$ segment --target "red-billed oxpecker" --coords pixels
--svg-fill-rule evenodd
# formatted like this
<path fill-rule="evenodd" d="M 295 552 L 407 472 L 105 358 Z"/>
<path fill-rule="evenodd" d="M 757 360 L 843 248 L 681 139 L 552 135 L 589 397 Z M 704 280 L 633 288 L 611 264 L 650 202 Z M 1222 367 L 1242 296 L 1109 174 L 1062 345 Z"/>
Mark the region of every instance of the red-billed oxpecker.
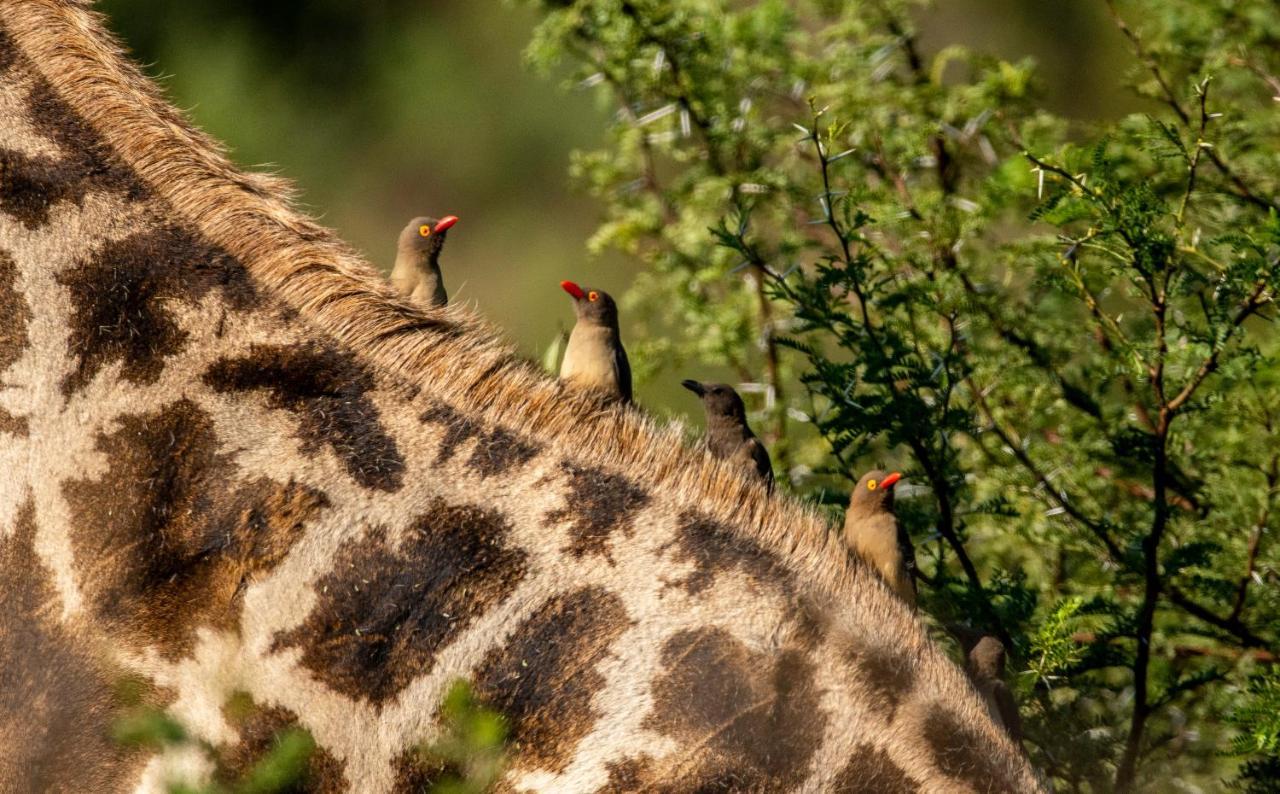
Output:
<path fill-rule="evenodd" d="M 632 383 L 630 366 L 620 338 L 616 303 L 608 294 L 600 290 L 582 287 L 571 281 L 561 281 L 561 287 L 573 298 L 576 321 L 566 346 L 560 369 L 559 379 L 575 387 L 597 390 L 624 403 L 632 402 Z"/>
<path fill-rule="evenodd" d="M 844 537 L 849 548 L 871 564 L 897 594 L 911 606 L 915 606 L 916 594 L 913 573 L 915 561 L 910 539 L 897 520 L 894 511 L 894 487 L 902 477 L 897 471 L 889 474 L 874 469 L 864 474 L 852 492 L 844 523 Z"/>
<path fill-rule="evenodd" d="M 967 654 L 966 672 L 983 698 L 994 721 L 1003 726 L 1015 743 L 1021 745 L 1022 726 L 1016 702 L 1008 685 L 1004 679 L 1006 651 L 1002 643 L 994 636 L 983 636 Z"/>
<path fill-rule="evenodd" d="M 753 433 L 748 424 L 743 400 L 731 386 L 719 383 L 703 383 L 693 380 L 683 380 L 682 385 L 700 397 L 706 414 L 706 445 L 715 457 L 731 461 L 737 468 L 760 478 L 771 492 L 774 482 L 774 476 L 769 455 L 764 445 Z"/>
<path fill-rule="evenodd" d="M 398 238 L 396 259 L 391 275 L 391 283 L 398 292 L 423 305 L 442 308 L 447 302 L 448 298 L 439 266 L 439 258 L 445 241 L 447 230 L 457 223 L 458 217 L 450 215 L 438 220 L 430 217 L 416 217 L 405 226 Z"/>

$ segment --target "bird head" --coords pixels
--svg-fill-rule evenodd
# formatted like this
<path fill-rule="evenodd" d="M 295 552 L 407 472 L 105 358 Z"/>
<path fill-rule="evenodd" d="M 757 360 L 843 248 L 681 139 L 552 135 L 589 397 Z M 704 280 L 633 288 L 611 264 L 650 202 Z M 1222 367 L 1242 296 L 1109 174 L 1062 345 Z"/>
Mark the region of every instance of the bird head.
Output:
<path fill-rule="evenodd" d="M 441 219 L 424 216 L 415 217 L 405 226 L 400 235 L 398 245 L 401 250 L 423 255 L 434 264 L 442 249 L 446 236 L 447 230 L 458 222 L 458 216 L 448 215 Z"/>
<path fill-rule="evenodd" d="M 998 678 L 1003 676 L 1005 666 L 1006 650 L 1000 640 L 993 636 L 988 635 L 981 638 L 968 653 L 969 668 L 974 672 Z"/>
<path fill-rule="evenodd" d="M 901 480 L 902 476 L 900 472 L 886 473 L 880 470 L 872 470 L 864 474 L 858 482 L 853 491 L 850 500 L 850 509 L 874 510 L 879 509 L 891 510 L 893 506 L 894 492 L 895 485 Z"/>
<path fill-rule="evenodd" d="M 601 290 L 580 286 L 574 282 L 566 280 L 561 282 L 561 288 L 573 298 L 576 318 L 581 321 L 612 327 L 617 327 L 617 306 L 609 294 Z"/>
<path fill-rule="evenodd" d="M 745 423 L 746 419 L 745 406 L 742 399 L 731 386 L 721 383 L 704 383 L 693 380 L 684 380 L 681 385 L 699 396 L 709 417 L 726 417 Z"/>

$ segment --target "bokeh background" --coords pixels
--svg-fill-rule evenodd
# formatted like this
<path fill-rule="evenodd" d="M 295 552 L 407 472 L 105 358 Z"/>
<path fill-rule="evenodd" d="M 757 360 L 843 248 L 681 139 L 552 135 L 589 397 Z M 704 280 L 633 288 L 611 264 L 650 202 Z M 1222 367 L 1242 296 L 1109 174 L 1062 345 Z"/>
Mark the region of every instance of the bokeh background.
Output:
<path fill-rule="evenodd" d="M 609 111 L 592 91 L 527 69 L 522 55 L 537 17 L 529 4 L 499 0 L 219 0 L 103 0 L 97 5 L 134 55 L 201 127 L 228 145 L 232 158 L 243 166 L 274 171 L 296 183 L 304 206 L 384 271 L 390 271 L 397 231 L 414 214 L 460 215 L 442 260 L 451 298 L 468 302 L 506 331 L 524 354 L 540 359 L 560 328 L 572 325 L 572 309 L 557 283 L 567 277 L 620 294 L 626 290 L 637 264 L 615 253 L 590 254 L 586 244 L 600 217 L 595 202 L 574 190 L 568 170 L 570 151 L 602 143 Z M 1048 108 L 1083 121 L 1116 117 L 1140 107 L 1118 79 L 1131 62 L 1102 4 L 1038 0 L 940 0 L 920 15 L 923 48 L 930 52 L 955 41 L 1011 59 L 1030 55 L 1039 61 Z M 701 414 L 675 377 L 638 385 L 639 399 L 658 413 Z"/>

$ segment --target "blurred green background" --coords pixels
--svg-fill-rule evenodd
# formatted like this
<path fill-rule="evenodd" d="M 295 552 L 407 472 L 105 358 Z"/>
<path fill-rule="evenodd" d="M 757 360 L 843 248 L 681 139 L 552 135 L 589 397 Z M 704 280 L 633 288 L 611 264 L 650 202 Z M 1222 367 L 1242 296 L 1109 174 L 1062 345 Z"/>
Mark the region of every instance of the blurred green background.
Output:
<path fill-rule="evenodd" d="M 296 182 L 304 207 L 386 272 L 391 266 L 396 235 L 407 219 L 417 214 L 460 215 L 442 260 L 451 299 L 467 301 L 507 332 L 524 354 L 539 358 L 561 328 L 572 325 L 572 309 L 557 284 L 566 277 L 622 294 L 636 265 L 617 254 L 589 255 L 585 244 L 600 218 L 594 202 L 574 191 L 568 176 L 569 151 L 602 142 L 609 112 L 594 92 L 531 73 L 522 56 L 537 16 L 526 3 L 477 0 L 257 1 L 103 0 L 97 4 L 134 55 L 201 127 L 225 143 L 241 166 L 273 170 Z M 1101 4 L 1035 0 L 942 0 L 919 16 L 926 53 L 957 41 L 1010 58 L 1032 55 L 1039 62 L 1049 108 L 1082 120 L 1116 117 L 1136 106 L 1118 79 L 1130 61 Z M 675 385 L 680 376 L 638 386 L 639 399 L 659 413 L 701 414 L 700 406 Z"/>

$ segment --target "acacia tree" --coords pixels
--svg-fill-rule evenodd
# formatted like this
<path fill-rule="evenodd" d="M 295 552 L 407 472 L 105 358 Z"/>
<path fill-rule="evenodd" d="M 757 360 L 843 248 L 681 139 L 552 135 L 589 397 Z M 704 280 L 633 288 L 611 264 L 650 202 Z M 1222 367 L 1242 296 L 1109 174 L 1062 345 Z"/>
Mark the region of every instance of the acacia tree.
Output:
<path fill-rule="evenodd" d="M 1033 760 L 1066 791 L 1165 790 L 1170 780 L 1274 791 L 1280 755 L 1280 687 L 1271 668 L 1279 612 L 1273 532 L 1280 512 L 1280 360 L 1273 320 L 1280 247 L 1276 100 L 1280 100 L 1280 10 L 1267 0 L 1104 3 L 1132 47 L 1134 88 L 1157 110 L 1082 134 L 1038 107 L 1032 64 L 1001 61 L 955 46 L 924 53 L 915 36 L 912 2 L 829 0 L 543 0 L 545 16 L 529 52 L 536 65 L 572 64 L 578 84 L 596 89 L 618 109 L 607 147 L 575 155 L 572 172 L 602 202 L 605 219 L 592 244 L 630 252 L 646 266 L 625 304 L 644 324 L 638 371 L 643 378 L 692 363 L 727 367 L 768 395 L 757 417 L 793 491 L 823 503 L 838 503 L 860 470 L 895 462 L 921 487 L 899 507 L 918 547 L 923 609 L 953 634 L 995 633 L 1009 645 Z"/>

